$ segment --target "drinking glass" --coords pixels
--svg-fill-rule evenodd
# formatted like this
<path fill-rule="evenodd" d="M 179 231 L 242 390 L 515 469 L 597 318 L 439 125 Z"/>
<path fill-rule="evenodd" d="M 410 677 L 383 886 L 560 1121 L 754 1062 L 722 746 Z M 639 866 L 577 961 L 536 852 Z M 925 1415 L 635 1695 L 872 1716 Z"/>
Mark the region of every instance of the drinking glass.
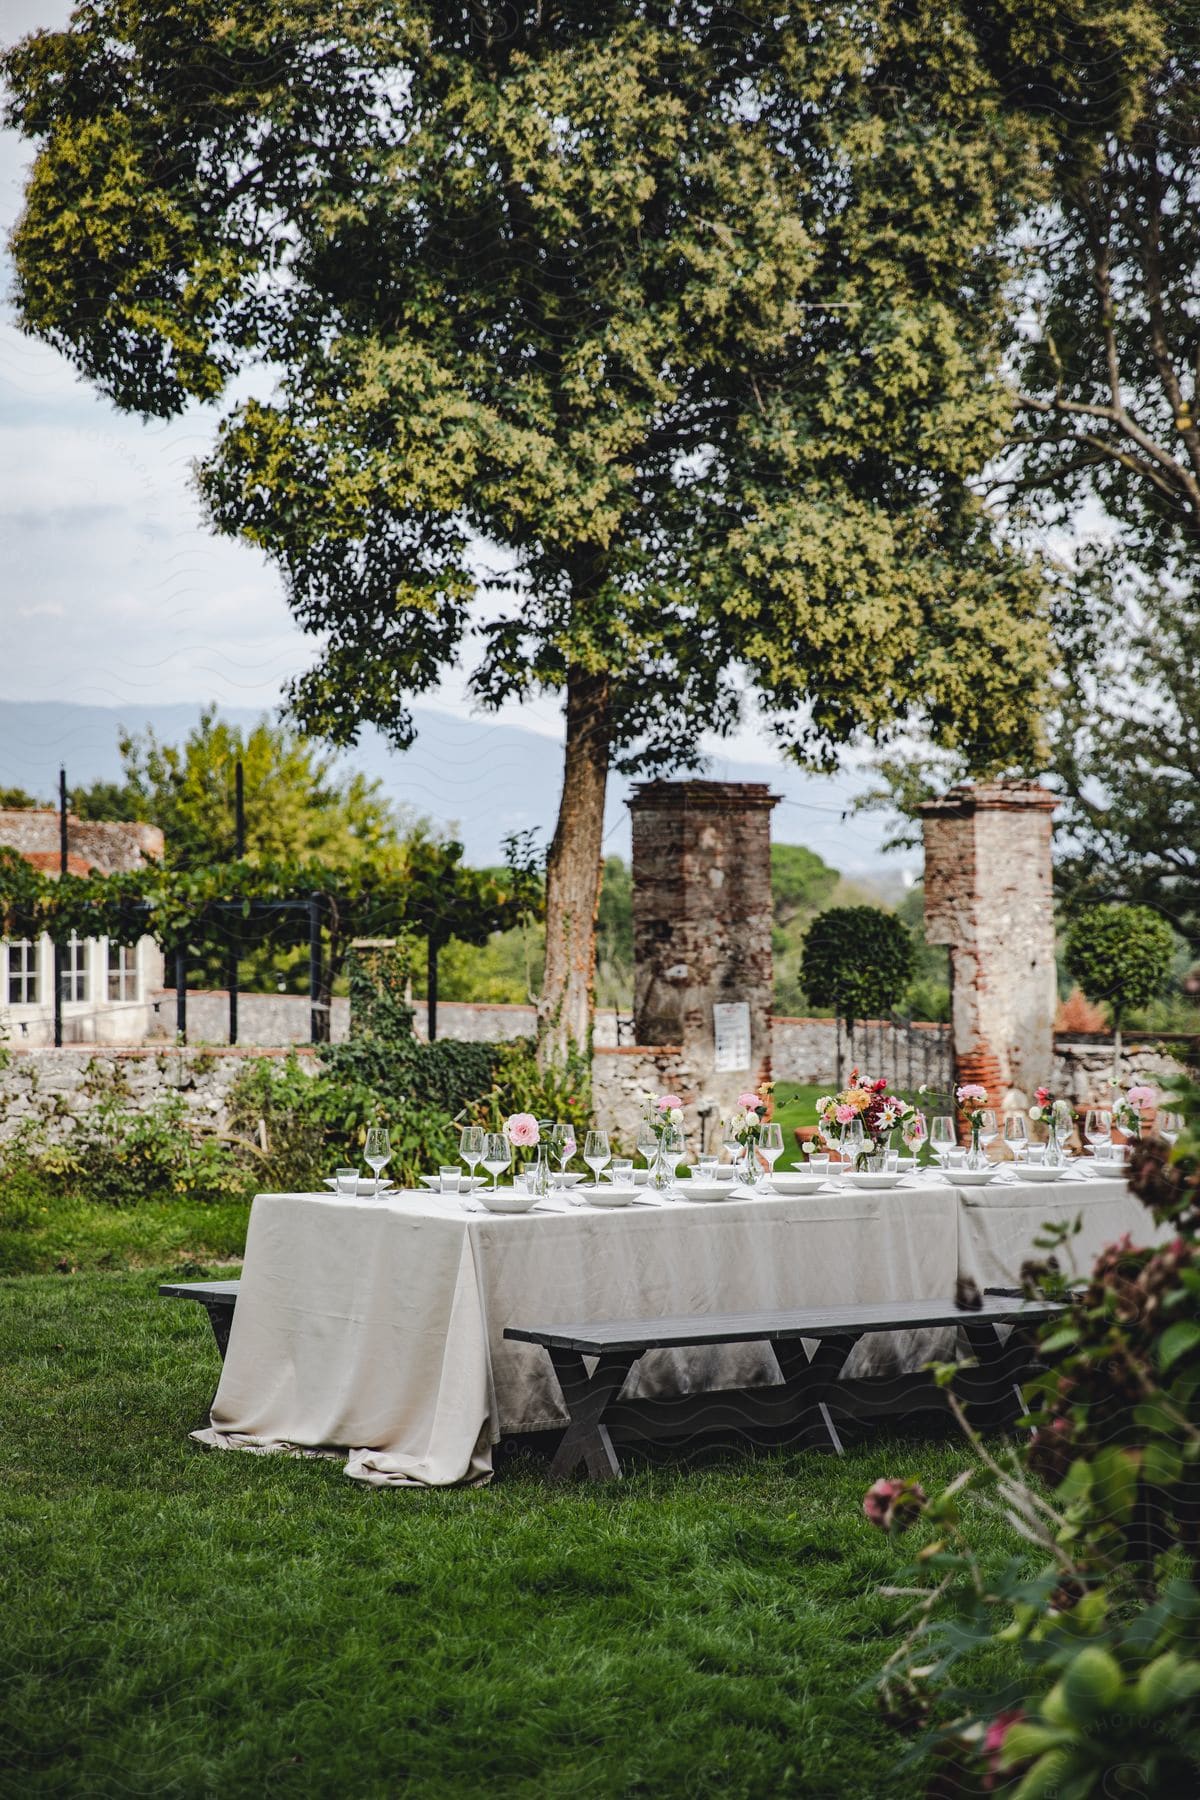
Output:
<path fill-rule="evenodd" d="M 439 1190 L 444 1194 L 459 1194 L 462 1179 L 461 1172 L 457 1166 L 448 1166 L 439 1166 Z"/>
<path fill-rule="evenodd" d="M 661 1140 L 661 1155 L 663 1164 L 669 1173 L 672 1185 L 676 1182 L 678 1167 L 686 1153 L 684 1133 L 681 1128 L 668 1126 L 663 1132 Z"/>
<path fill-rule="evenodd" d="M 636 1141 L 636 1147 L 646 1164 L 647 1168 L 652 1167 L 657 1155 L 659 1142 L 657 1133 L 651 1125 L 644 1121 L 639 1126 Z"/>
<path fill-rule="evenodd" d="M 459 1153 L 462 1161 L 466 1164 L 473 1187 L 476 1168 L 482 1159 L 486 1134 L 483 1128 L 478 1126 L 463 1127 L 460 1136 L 460 1148 Z"/>
<path fill-rule="evenodd" d="M 719 1160 L 714 1153 L 699 1153 L 693 1172 L 700 1180 L 712 1180 Z"/>
<path fill-rule="evenodd" d="M 375 1194 L 378 1195 L 382 1170 L 391 1159 L 391 1149 L 389 1132 L 385 1128 L 373 1127 L 367 1131 L 364 1153 L 364 1159 L 373 1172 L 375 1179 Z"/>
<path fill-rule="evenodd" d="M 1004 1141 L 1015 1163 L 1020 1163 L 1027 1153 L 1029 1142 L 1028 1126 L 1023 1115 L 1010 1112 L 1005 1118 L 1003 1130 Z"/>
<path fill-rule="evenodd" d="M 553 1125 L 549 1137 L 550 1148 L 559 1161 L 561 1172 L 565 1172 L 567 1165 L 576 1153 L 577 1144 L 574 1126 L 569 1122 L 558 1122 Z"/>
<path fill-rule="evenodd" d="M 981 1146 L 985 1149 L 999 1137 L 999 1129 L 996 1112 L 989 1108 L 980 1111 L 979 1137 Z"/>
<path fill-rule="evenodd" d="M 608 1171 L 610 1182 L 616 1186 L 633 1186 L 633 1158 L 623 1157 L 615 1157 L 611 1159 Z"/>
<path fill-rule="evenodd" d="M 345 1196 L 356 1196 L 357 1192 L 358 1176 L 357 1168 L 338 1167 L 335 1172 L 338 1194 Z"/>
<path fill-rule="evenodd" d="M 511 1160 L 511 1147 L 507 1136 L 502 1133 L 486 1133 L 482 1161 L 484 1169 L 493 1175 L 493 1191 L 497 1190 L 499 1173 L 508 1168 Z"/>
<path fill-rule="evenodd" d="M 1106 1109 L 1088 1109 L 1085 1118 L 1084 1135 L 1088 1143 L 1092 1145 L 1098 1156 L 1100 1146 L 1111 1144 L 1112 1130 L 1112 1113 Z"/>
<path fill-rule="evenodd" d="M 864 1132 L 861 1119 L 856 1119 L 841 1126 L 839 1144 L 844 1174 L 847 1167 L 852 1167 L 863 1152 L 864 1140 Z"/>
<path fill-rule="evenodd" d="M 1157 1118 L 1157 1133 L 1173 1146 L 1182 1129 L 1182 1119 L 1180 1114 L 1170 1111 L 1159 1111 Z"/>
<path fill-rule="evenodd" d="M 764 1123 L 759 1130 L 758 1155 L 768 1166 L 768 1177 L 772 1172 L 779 1157 L 783 1154 L 784 1146 L 781 1126 L 777 1123 Z"/>
<path fill-rule="evenodd" d="M 954 1118 L 945 1114 L 934 1118 L 931 1125 L 930 1143 L 940 1167 L 944 1169 L 948 1164 L 949 1154 L 957 1146 L 957 1133 Z"/>
<path fill-rule="evenodd" d="M 601 1172 L 609 1162 L 611 1154 L 607 1132 L 600 1130 L 589 1130 L 585 1139 L 583 1159 L 593 1172 L 594 1179 L 598 1182 Z"/>

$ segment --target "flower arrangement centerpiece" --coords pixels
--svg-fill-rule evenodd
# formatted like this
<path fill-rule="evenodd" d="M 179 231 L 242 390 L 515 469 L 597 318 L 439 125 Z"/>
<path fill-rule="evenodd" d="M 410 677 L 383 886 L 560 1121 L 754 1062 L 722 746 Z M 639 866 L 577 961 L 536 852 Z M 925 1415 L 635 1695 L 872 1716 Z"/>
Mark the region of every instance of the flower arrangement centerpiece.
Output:
<path fill-rule="evenodd" d="M 550 1171 L 546 1147 L 542 1139 L 538 1121 L 534 1115 L 527 1113 L 517 1113 L 508 1117 L 503 1124 L 503 1134 L 514 1149 L 537 1149 L 530 1173 L 534 1190 L 544 1196 L 550 1189 Z"/>
<path fill-rule="evenodd" d="M 1112 1110 L 1113 1123 L 1131 1139 L 1140 1139 L 1142 1131 L 1142 1109 L 1155 1105 L 1156 1093 L 1152 1087 L 1142 1084 L 1134 1084 L 1114 1104 Z"/>
<path fill-rule="evenodd" d="M 981 1141 L 981 1135 L 988 1098 L 987 1088 L 977 1083 L 967 1083 L 958 1086 L 955 1091 L 955 1097 L 960 1116 L 970 1131 L 971 1140 L 966 1159 L 966 1166 L 971 1169 L 981 1169 L 987 1167 L 987 1157 Z"/>
<path fill-rule="evenodd" d="M 683 1112 L 683 1099 L 673 1092 L 648 1097 L 644 1111 L 644 1126 L 657 1142 L 652 1161 L 648 1153 L 650 1187 L 660 1191 L 672 1188 L 675 1181 L 678 1159 L 668 1160 L 667 1150 L 682 1149 Z"/>
<path fill-rule="evenodd" d="M 890 1146 L 893 1131 L 899 1126 L 906 1146 L 914 1150 L 925 1137 L 925 1116 L 898 1095 L 889 1092 L 887 1078 L 864 1079 L 855 1067 L 850 1074 L 848 1086 L 837 1094 L 821 1096 L 816 1103 L 819 1133 L 830 1149 L 840 1143 L 842 1131 L 856 1123 L 862 1124 L 862 1144 L 854 1156 L 857 1170 L 879 1169 Z"/>
<path fill-rule="evenodd" d="M 1055 1098 L 1045 1086 L 1035 1089 L 1034 1102 L 1029 1114 L 1032 1121 L 1046 1125 L 1048 1134 L 1044 1160 L 1048 1166 L 1061 1166 L 1066 1160 L 1065 1141 L 1072 1128 L 1074 1116 L 1070 1104 L 1064 1098 Z"/>
<path fill-rule="evenodd" d="M 743 1179 L 752 1185 L 758 1178 L 759 1170 L 755 1160 L 755 1147 L 758 1143 L 762 1124 L 770 1107 L 772 1082 L 763 1082 L 758 1090 L 744 1090 L 738 1097 L 735 1111 L 723 1122 L 723 1142 L 731 1151 L 735 1145 L 741 1148 L 744 1160 Z"/>

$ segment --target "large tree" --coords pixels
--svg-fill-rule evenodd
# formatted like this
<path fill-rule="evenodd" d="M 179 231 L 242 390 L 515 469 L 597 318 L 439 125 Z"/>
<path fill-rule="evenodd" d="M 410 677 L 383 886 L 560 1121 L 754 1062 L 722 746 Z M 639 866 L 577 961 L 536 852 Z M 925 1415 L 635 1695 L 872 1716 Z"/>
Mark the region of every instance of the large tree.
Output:
<path fill-rule="evenodd" d="M 1040 174 L 1025 116 L 979 55 L 979 6 L 933 3 L 666 5 L 659 0 L 345 0 L 89 0 L 65 32 L 36 34 L 7 57 L 12 122 L 41 145 L 14 240 L 21 316 L 123 407 L 161 416 L 226 394 L 234 377 L 258 365 L 260 396 L 232 401 L 200 479 L 215 526 L 260 544 L 283 571 L 295 615 L 319 640 L 318 660 L 290 694 L 299 719 L 343 743 L 371 719 L 402 745 L 413 735 L 409 698 L 460 665 L 485 706 L 547 688 L 563 695 L 567 739 L 560 813 L 548 860 L 542 1051 L 557 1056 L 588 1041 L 605 782 L 611 763 L 657 773 L 694 762 L 701 730 L 729 728 L 749 686 L 793 752 L 827 758 L 841 742 L 920 720 L 982 768 L 1028 753 L 1035 691 L 1046 661 L 1039 579 L 996 538 L 969 484 L 992 453 L 1009 404 L 995 371 L 1003 334 L 1005 262 L 997 249 Z M 1127 58 L 1129 10 L 1077 1 L 1074 45 L 1106 68 Z"/>

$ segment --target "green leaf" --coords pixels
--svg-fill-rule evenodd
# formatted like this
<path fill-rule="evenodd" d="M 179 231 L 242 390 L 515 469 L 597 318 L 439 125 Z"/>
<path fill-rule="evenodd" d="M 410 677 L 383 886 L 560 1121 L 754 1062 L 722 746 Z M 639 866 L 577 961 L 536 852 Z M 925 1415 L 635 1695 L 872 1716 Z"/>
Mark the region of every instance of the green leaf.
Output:
<path fill-rule="evenodd" d="M 1193 1320 L 1180 1320 L 1170 1326 L 1158 1340 L 1157 1351 L 1159 1365 L 1164 1372 L 1170 1369 L 1178 1360 L 1200 1344 L 1200 1323 Z"/>

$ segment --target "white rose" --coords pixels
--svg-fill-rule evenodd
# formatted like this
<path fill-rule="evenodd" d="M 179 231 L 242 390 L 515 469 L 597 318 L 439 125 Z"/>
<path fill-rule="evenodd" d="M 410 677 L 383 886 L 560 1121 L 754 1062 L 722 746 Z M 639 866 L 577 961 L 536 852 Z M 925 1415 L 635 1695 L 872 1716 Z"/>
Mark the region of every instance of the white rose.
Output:
<path fill-rule="evenodd" d="M 672 1127 L 678 1127 L 682 1125 L 683 1121 L 683 1112 L 681 1108 L 671 1108 L 669 1116 Z"/>

